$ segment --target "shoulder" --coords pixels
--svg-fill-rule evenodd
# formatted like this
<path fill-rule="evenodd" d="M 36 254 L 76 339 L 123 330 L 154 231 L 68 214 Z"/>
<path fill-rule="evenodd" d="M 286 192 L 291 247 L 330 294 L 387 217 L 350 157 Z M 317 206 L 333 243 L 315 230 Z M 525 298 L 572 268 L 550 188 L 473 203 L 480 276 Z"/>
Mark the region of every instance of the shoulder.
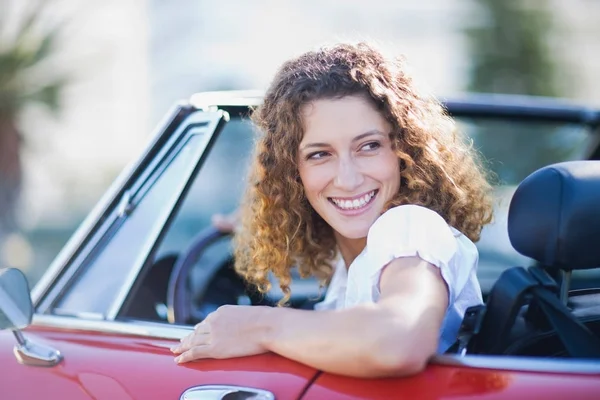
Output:
<path fill-rule="evenodd" d="M 428 208 L 416 205 L 401 205 L 393 208 L 387 211 L 379 217 L 371 227 L 368 233 L 367 240 L 368 247 L 377 247 L 383 242 L 387 242 L 392 241 L 395 246 L 428 247 L 433 246 L 438 247 L 443 246 L 447 247 L 449 251 L 455 251 L 456 241 L 455 237 L 460 235 L 460 232 L 452 229 L 444 219 L 436 212 Z"/>
<path fill-rule="evenodd" d="M 389 210 L 380 216 L 371 227 L 367 236 L 367 249 L 371 256 L 378 261 L 374 264 L 379 267 L 395 258 L 411 256 L 417 256 L 439 267 L 448 264 L 460 250 L 458 237 L 465 237 L 460 232 L 454 229 L 436 212 L 425 207 L 414 205 L 402 205 Z"/>
<path fill-rule="evenodd" d="M 391 209 L 382 214 L 370 228 L 367 238 L 367 247 L 370 258 L 369 272 L 375 276 L 385 265 L 398 258 L 416 256 L 441 270 L 442 277 L 446 282 L 449 289 L 450 301 L 454 301 L 456 293 L 460 292 L 476 267 L 478 259 L 478 253 L 476 248 L 469 238 L 449 225 L 440 214 L 425 207 L 414 205 L 402 205 Z"/>
<path fill-rule="evenodd" d="M 415 224 L 419 226 L 427 228 L 434 227 L 440 227 L 444 226 L 449 228 L 447 223 L 440 214 L 428 208 L 417 205 L 408 204 L 391 208 L 381 215 L 375 222 L 371 228 L 376 230 L 383 226 L 386 227 L 390 225 L 404 224 L 406 228 L 406 224 Z"/>

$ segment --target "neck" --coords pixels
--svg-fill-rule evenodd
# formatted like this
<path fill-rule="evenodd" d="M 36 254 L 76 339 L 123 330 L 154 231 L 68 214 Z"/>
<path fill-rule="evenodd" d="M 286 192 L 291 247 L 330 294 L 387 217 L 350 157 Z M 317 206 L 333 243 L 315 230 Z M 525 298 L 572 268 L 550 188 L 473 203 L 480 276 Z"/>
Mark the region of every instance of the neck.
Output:
<path fill-rule="evenodd" d="M 366 245 L 366 237 L 362 238 L 352 239 L 346 238 L 340 235 L 336 231 L 335 236 L 337 245 L 347 268 L 351 265 L 354 260 L 362 251 Z"/>

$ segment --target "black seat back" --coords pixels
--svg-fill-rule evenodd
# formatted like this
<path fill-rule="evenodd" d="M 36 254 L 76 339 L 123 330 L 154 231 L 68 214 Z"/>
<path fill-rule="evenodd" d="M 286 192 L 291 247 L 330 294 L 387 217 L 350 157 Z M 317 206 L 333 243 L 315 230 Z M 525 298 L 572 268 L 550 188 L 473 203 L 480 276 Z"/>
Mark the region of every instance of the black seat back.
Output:
<path fill-rule="evenodd" d="M 511 268 L 503 273 L 490 292 L 486 306 L 486 314 L 478 336 L 469 347 L 470 351 L 489 354 L 560 355 L 568 353 L 572 355 L 600 354 L 600 341 L 559 299 L 559 287 L 549 273 L 562 272 L 600 267 L 600 161 L 577 161 L 551 165 L 534 172 L 519 185 L 510 204 L 508 223 L 509 237 L 514 248 L 522 254 L 537 261 L 538 265 L 527 270 L 520 267 Z M 588 308 L 584 322 L 595 330 L 600 328 L 599 298 L 589 290 L 584 296 L 596 296 L 587 300 L 579 299 Z"/>
<path fill-rule="evenodd" d="M 511 200 L 508 218 L 508 231 L 511 243 L 518 252 L 539 262 L 541 266 L 547 269 L 576 270 L 600 267 L 600 161 L 574 161 L 559 163 L 545 167 L 533 173 L 520 184 Z"/>

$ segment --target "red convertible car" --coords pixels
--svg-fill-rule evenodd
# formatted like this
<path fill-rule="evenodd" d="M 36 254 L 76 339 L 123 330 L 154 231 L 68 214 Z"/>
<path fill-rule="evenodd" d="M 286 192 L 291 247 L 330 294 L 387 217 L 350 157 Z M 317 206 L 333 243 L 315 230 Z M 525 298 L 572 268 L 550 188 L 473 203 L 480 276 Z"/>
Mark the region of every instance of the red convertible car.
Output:
<path fill-rule="evenodd" d="M 223 304 L 275 304 L 282 294 L 276 289 L 261 297 L 248 288 L 233 271 L 229 236 L 210 227 L 210 216 L 234 210 L 242 190 L 254 132 L 247 115 L 261 101 L 261 93 L 247 92 L 198 93 L 168 113 L 142 155 L 124 171 L 86 219 L 30 293 L 25 276 L 15 268 L 0 269 L 0 399 L 303 399 L 498 398 L 582 399 L 600 397 L 600 160 L 600 111 L 550 99 L 510 96 L 471 95 L 445 101 L 446 108 L 485 156 L 497 178 L 496 222 L 485 228 L 478 246 L 480 253 L 479 276 L 487 305 L 468 311 L 455 344 L 449 353 L 436 356 L 424 372 L 408 378 L 358 379 L 329 374 L 272 354 L 224 360 L 204 360 L 177 366 L 169 348 L 191 331 L 193 325 Z M 320 295 L 316 281 L 297 278 L 292 285 L 291 307 L 311 308 Z"/>

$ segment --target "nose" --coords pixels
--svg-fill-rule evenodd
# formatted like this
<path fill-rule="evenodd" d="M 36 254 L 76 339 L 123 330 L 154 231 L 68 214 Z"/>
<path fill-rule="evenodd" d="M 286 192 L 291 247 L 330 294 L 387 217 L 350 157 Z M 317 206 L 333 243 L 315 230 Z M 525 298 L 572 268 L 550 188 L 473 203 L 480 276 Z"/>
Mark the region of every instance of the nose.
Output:
<path fill-rule="evenodd" d="M 334 186 L 339 189 L 344 191 L 351 192 L 362 185 L 364 177 L 355 161 L 350 157 L 346 158 L 340 158 L 338 162 L 337 174 L 334 179 Z"/>

